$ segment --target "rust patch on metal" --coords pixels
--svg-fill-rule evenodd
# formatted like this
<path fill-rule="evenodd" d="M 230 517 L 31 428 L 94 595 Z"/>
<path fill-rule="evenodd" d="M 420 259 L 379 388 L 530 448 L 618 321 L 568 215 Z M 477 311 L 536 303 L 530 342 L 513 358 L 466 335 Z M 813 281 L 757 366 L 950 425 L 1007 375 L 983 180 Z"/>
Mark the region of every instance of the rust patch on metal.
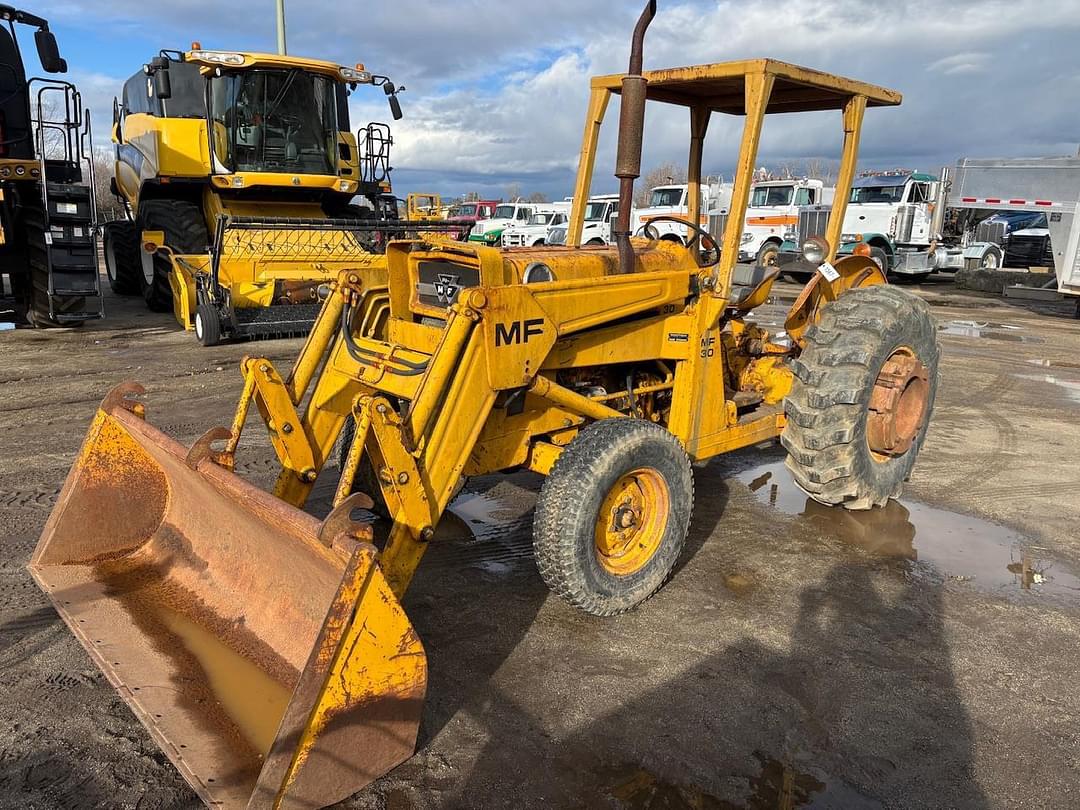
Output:
<path fill-rule="evenodd" d="M 891 457 L 901 456 L 909 450 L 925 422 L 929 395 L 928 369 L 910 350 L 902 348 L 895 351 L 882 366 L 870 397 L 867 427 L 867 440 L 871 450 L 880 455 Z"/>

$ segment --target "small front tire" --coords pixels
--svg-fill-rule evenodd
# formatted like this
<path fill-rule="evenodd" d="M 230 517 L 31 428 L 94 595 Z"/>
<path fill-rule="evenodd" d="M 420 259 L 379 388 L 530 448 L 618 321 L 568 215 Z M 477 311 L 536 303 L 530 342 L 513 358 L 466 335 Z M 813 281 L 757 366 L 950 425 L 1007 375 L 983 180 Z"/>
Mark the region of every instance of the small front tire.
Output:
<path fill-rule="evenodd" d="M 680 556 L 688 530 L 693 502 L 693 477 L 690 462 L 680 442 L 662 426 L 635 418 L 604 419 L 587 427 L 562 451 L 541 489 L 534 516 L 534 552 L 538 570 L 551 591 L 584 612 L 598 616 L 611 616 L 630 610 L 653 595 L 669 577 Z"/>

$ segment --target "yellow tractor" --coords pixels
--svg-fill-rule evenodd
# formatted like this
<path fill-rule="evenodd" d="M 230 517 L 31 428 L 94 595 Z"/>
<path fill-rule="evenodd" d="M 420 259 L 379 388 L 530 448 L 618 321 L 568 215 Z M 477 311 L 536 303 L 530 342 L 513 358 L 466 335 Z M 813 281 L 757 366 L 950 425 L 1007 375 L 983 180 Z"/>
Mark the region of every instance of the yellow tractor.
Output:
<path fill-rule="evenodd" d="M 682 552 L 694 502 L 692 463 L 771 440 L 783 441 L 795 479 L 815 500 L 842 508 L 871 508 L 899 494 L 923 443 L 935 393 L 939 349 L 928 309 L 905 291 L 889 286 L 871 259 L 855 255 L 832 261 L 855 164 L 864 110 L 901 102 L 898 92 L 766 59 L 642 72 L 642 47 L 656 3 L 649 3 L 636 28 L 628 73 L 594 78 L 567 246 L 507 250 L 422 238 L 390 243 L 388 288 L 373 287 L 352 271 L 340 273 L 291 372 L 281 373 L 267 357 L 243 361 L 243 390 L 232 426 L 212 429 L 188 449 L 149 424 L 138 384 L 122 383 L 104 399 L 33 556 L 29 569 L 83 645 L 203 800 L 221 807 L 317 807 L 339 801 L 413 754 L 427 680 L 426 654 L 400 602 L 463 477 L 526 468 L 545 475 L 533 522 L 538 571 L 553 591 L 586 613 L 605 617 L 637 607 L 666 582 Z M 735 266 L 763 121 L 769 113 L 833 110 L 842 123 L 843 151 L 828 236 L 802 245 L 816 272 L 788 314 L 783 335 L 772 335 L 748 317 L 767 298 L 777 270 Z M 647 101 L 689 110 L 689 245 L 629 234 L 629 215 Z M 700 228 L 696 206 L 706 128 L 713 113 L 739 116 L 744 122 L 732 207 L 722 240 Z M 617 173 L 622 199 L 616 246 L 578 246 L 604 111 L 613 95 L 621 95 Z M 233 472 L 240 435 L 254 403 L 282 467 L 273 494 L 261 491 Z M 301 510 L 343 430 L 348 438 L 339 464 L 333 510 L 321 521 Z M 393 523 L 377 547 L 371 524 L 352 519 L 359 507 L 384 509 Z"/>
<path fill-rule="evenodd" d="M 350 131 L 348 95 L 360 85 L 382 86 L 396 119 L 401 116 L 396 87 L 387 77 L 325 61 L 267 54 L 204 50 L 195 42 L 188 52 L 164 50 L 124 84 L 122 100 L 114 101 L 113 141 L 116 145 L 114 190 L 130 217 L 104 225 L 104 250 L 108 282 L 118 295 L 141 294 L 152 311 L 169 311 L 206 346 L 230 336 L 266 336 L 308 331 L 318 310 L 320 292 L 343 268 L 383 270 L 386 261 L 376 255 L 400 225 L 390 183 L 390 127 L 374 122 L 354 136 Z"/>

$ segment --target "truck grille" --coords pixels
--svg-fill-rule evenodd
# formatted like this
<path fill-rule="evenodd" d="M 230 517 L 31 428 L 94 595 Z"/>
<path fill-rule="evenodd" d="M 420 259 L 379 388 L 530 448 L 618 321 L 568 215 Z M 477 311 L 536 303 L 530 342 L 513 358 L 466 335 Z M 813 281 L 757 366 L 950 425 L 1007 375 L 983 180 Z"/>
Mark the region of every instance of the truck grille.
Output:
<path fill-rule="evenodd" d="M 976 229 L 976 241 L 981 242 L 988 242 L 999 245 L 1003 244 L 1006 230 L 1006 223 L 1002 222 L 990 222 L 984 221 L 979 223 Z"/>
<path fill-rule="evenodd" d="M 824 236 L 826 232 L 828 219 L 832 208 L 828 206 L 814 206 L 809 208 L 800 208 L 798 218 L 796 241 L 801 242 L 813 236 Z"/>

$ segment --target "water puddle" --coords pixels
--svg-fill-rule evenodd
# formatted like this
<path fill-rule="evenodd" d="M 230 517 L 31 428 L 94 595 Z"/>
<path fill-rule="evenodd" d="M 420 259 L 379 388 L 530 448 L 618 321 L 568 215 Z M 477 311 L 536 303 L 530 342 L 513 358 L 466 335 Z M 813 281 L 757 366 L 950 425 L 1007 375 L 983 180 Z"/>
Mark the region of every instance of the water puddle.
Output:
<path fill-rule="evenodd" d="M 269 752 L 290 697 L 290 691 L 265 673 L 260 667 L 232 650 L 206 629 L 181 614 L 162 608 L 158 610 L 158 618 L 196 660 L 205 674 L 209 687 L 252 748 L 264 755 Z"/>
<path fill-rule="evenodd" d="M 506 576 L 530 562 L 532 557 L 531 512 L 519 513 L 497 499 L 484 494 L 463 492 L 452 501 L 436 529 L 435 536 L 426 557 L 428 565 L 434 567 L 454 567 L 467 566 L 496 577 Z"/>
<path fill-rule="evenodd" d="M 1036 336 L 1024 334 L 1019 326 L 996 322 L 983 322 L 971 320 L 953 320 L 938 326 L 938 331 L 943 334 L 960 337 L 977 338 L 1010 342 L 1037 343 L 1044 343 L 1045 339 Z"/>
<path fill-rule="evenodd" d="M 912 500 L 890 501 L 886 507 L 857 512 L 821 505 L 797 488 L 782 460 L 745 469 L 736 476 L 763 502 L 780 511 L 809 521 L 823 533 L 881 556 L 902 559 L 918 565 L 929 565 L 950 579 L 970 582 L 981 589 L 1010 597 L 1033 595 L 1075 605 L 1080 603 L 1080 578 L 1053 559 L 1049 552 L 1015 531 L 984 520 L 933 507 Z"/>

